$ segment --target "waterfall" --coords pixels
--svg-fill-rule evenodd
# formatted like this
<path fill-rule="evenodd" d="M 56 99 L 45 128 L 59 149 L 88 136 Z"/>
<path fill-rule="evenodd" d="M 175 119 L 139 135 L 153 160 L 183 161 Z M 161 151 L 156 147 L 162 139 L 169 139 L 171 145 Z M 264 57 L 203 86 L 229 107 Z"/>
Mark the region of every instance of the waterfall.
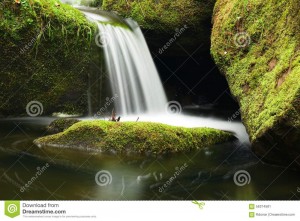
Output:
<path fill-rule="evenodd" d="M 102 48 L 104 52 L 106 68 L 112 91 L 112 95 L 118 98 L 114 100 L 117 114 L 127 115 L 149 113 L 156 113 L 164 111 L 167 100 L 163 87 L 148 47 L 142 32 L 138 24 L 134 21 L 130 19 L 123 20 L 121 25 L 116 25 L 108 23 L 104 23 L 105 19 L 101 15 L 87 11 L 82 10 L 85 15 L 90 19 L 98 23 L 99 34 L 98 34 L 95 39 L 98 46 Z"/>
<path fill-rule="evenodd" d="M 164 90 L 154 63 L 143 35 L 140 28 L 134 20 L 127 20 L 130 29 L 120 27 L 107 24 L 98 23 L 104 51 L 107 70 L 109 74 L 111 87 L 114 94 L 118 95 L 118 99 L 116 101 L 116 110 L 122 114 L 126 115 L 130 114 L 151 113 L 159 112 L 163 111 L 167 102 Z"/>

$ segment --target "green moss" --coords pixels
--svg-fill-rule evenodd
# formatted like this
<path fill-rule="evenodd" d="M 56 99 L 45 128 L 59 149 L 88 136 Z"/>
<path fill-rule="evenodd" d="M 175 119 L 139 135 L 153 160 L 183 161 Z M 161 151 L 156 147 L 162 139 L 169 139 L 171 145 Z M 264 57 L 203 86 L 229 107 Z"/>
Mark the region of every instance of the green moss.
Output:
<path fill-rule="evenodd" d="M 0 85 L 1 89 L 0 94 L 0 112 L 4 115 L 26 115 L 25 107 L 27 103 L 33 100 L 38 100 L 44 105 L 44 114 L 50 114 L 55 111 L 59 112 L 74 113 L 82 113 L 86 112 L 87 103 L 86 105 L 87 72 L 90 60 L 90 48 L 96 28 L 95 24 L 90 23 L 78 10 L 54 0 L 22 0 L 20 4 L 15 3 L 15 1 L 5 0 L 0 3 L 0 49 L 1 53 L 0 62 Z"/>
<path fill-rule="evenodd" d="M 169 152 L 180 152 L 194 150 L 198 149 L 218 143 L 225 142 L 233 138 L 232 134 L 214 129 L 206 128 L 186 128 L 170 126 L 158 123 L 134 122 L 126 122 L 118 123 L 107 121 L 95 120 L 93 121 L 84 121 L 77 123 L 61 133 L 40 138 L 34 141 L 35 144 L 43 146 L 59 145 L 77 148 L 89 148 L 106 152 L 107 151 L 115 151 L 118 153 L 125 153 L 129 151 L 137 153 L 149 153 L 157 154 Z"/>
<path fill-rule="evenodd" d="M 47 128 L 47 132 L 53 134 L 59 133 L 62 132 L 74 124 L 80 122 L 80 120 L 71 118 L 63 118 L 61 119 L 57 119 L 50 123 L 50 124 Z"/>
<path fill-rule="evenodd" d="M 137 21 L 138 23 L 145 32 L 149 47 L 153 50 L 160 51 L 163 46 L 172 39 L 176 39 L 176 43 L 169 47 L 167 53 L 168 55 L 177 56 L 182 53 L 182 45 L 186 51 L 194 52 L 197 47 L 197 53 L 208 53 L 210 46 L 211 20 L 214 5 L 217 0 L 133 0 L 103 0 L 102 9 L 116 12 L 123 17 L 130 17 Z M 185 30 L 179 35 L 178 34 L 179 30 Z"/>
<path fill-rule="evenodd" d="M 175 1 L 171 0 L 166 0 L 162 1 L 158 0 L 139 0 L 141 1 L 133 0 L 122 1 L 114 0 L 104 0 L 102 7 L 105 10 L 116 11 L 120 14 L 125 17 L 131 17 L 137 21 L 143 28 L 153 30 L 157 32 L 166 32 L 170 31 L 174 32 L 175 28 L 180 28 L 186 25 L 192 29 L 199 30 L 203 28 L 203 22 L 206 23 L 210 19 L 215 1 L 216 0 L 179 0 Z"/>
<path fill-rule="evenodd" d="M 285 124 L 291 127 L 300 129 L 300 108 L 299 104 L 300 84 L 300 28 L 298 24 L 300 19 L 299 11 L 300 7 L 299 2 L 295 0 L 272 0 L 268 1 L 260 0 L 219 0 L 216 5 L 214 15 L 214 23 L 211 52 L 217 64 L 225 74 L 230 86 L 231 91 L 240 103 L 243 119 L 252 140 L 253 141 L 262 136 L 272 128 Z M 251 38 L 251 44 L 241 49 L 234 44 L 234 35 L 239 32 L 246 32 Z"/>

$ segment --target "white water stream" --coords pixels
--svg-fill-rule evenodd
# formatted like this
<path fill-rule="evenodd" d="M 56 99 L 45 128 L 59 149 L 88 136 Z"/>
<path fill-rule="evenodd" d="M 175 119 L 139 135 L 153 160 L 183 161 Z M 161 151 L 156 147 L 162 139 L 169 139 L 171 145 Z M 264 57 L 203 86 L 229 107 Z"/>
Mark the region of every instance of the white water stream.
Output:
<path fill-rule="evenodd" d="M 113 96 L 118 97 L 115 100 L 115 106 L 117 113 L 124 115 L 148 113 L 154 114 L 155 113 L 163 112 L 167 103 L 166 96 L 161 81 L 142 32 L 140 28 L 136 22 L 130 19 L 126 19 L 127 27 L 118 25 L 107 24 L 103 23 L 103 16 L 89 12 L 84 12 L 87 17 L 98 24 L 99 33 L 95 39 L 98 46 L 103 48 L 105 58 L 106 68 L 109 78 Z"/>

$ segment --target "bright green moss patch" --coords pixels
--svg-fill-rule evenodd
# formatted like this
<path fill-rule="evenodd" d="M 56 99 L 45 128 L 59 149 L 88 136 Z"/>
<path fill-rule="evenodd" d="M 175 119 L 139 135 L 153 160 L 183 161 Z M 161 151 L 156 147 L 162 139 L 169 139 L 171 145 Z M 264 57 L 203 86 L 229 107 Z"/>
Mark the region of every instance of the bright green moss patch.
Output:
<path fill-rule="evenodd" d="M 27 103 L 33 100 L 38 100 L 44 105 L 44 114 L 50 114 L 55 111 L 69 113 L 85 113 L 87 105 L 86 102 L 87 75 L 90 59 L 90 46 L 94 39 L 93 37 L 96 30 L 96 25 L 88 21 L 82 13 L 68 5 L 63 4 L 55 0 L 22 0 L 19 4 L 12 0 L 4 0 L 0 2 L 0 49 L 1 53 L 0 60 L 0 115 L 26 115 L 25 108 Z"/>
<path fill-rule="evenodd" d="M 77 123 L 61 133 L 40 138 L 34 141 L 34 143 L 40 146 L 65 146 L 71 148 L 78 149 L 87 148 L 107 152 L 128 153 L 126 152 L 161 154 L 159 153 L 179 152 L 195 150 L 215 144 L 228 141 L 233 138 L 232 134 L 214 129 L 206 128 L 187 128 L 170 126 L 158 123 L 134 122 L 125 122 L 119 123 L 97 120 L 92 121 L 85 121 Z"/>
<path fill-rule="evenodd" d="M 143 30 L 148 30 L 146 35 L 150 48 L 159 50 L 161 48 L 175 36 L 177 44 L 173 44 L 168 53 L 177 56 L 182 53 L 182 47 L 178 46 L 179 45 L 183 46 L 188 51 L 194 52 L 197 47 L 201 51 L 207 53 L 210 47 L 211 21 L 214 5 L 217 0 L 134 0 L 128 0 L 124 1 L 114 0 L 103 0 L 102 9 L 115 12 L 126 18 L 130 17 L 137 21 Z M 184 30 L 181 34 L 178 35 L 179 30 Z"/>
<path fill-rule="evenodd" d="M 255 140 L 269 129 L 275 126 L 283 117 L 287 117 L 293 111 L 293 119 L 284 123 L 296 128 L 300 128 L 299 120 L 300 118 L 299 114 L 300 108 L 296 101 L 299 97 L 300 89 L 300 28 L 299 26 L 300 16 L 299 12 L 300 8 L 299 2 L 295 0 L 269 0 L 271 1 L 257 0 L 252 1 L 244 0 L 219 0 L 216 5 L 214 15 L 214 23 L 211 52 L 217 64 L 225 74 L 229 83 L 232 94 L 237 98 L 240 104 L 244 122 L 251 137 L 251 140 Z M 237 47 L 234 43 L 234 35 L 239 32 L 247 32 L 251 39 L 250 45 L 242 48 Z"/>
<path fill-rule="evenodd" d="M 157 31 L 166 31 L 170 30 L 174 31 L 174 29 L 179 28 L 185 25 L 197 30 L 201 29 L 201 22 L 205 21 L 206 23 L 211 16 L 215 0 L 176 0 L 178 1 L 170 0 L 140 0 L 142 1 L 132 0 L 123 1 L 115 0 L 104 0 L 102 6 L 104 10 L 116 11 L 125 17 L 131 17 L 137 21 L 140 25 L 146 29 L 149 29 Z"/>

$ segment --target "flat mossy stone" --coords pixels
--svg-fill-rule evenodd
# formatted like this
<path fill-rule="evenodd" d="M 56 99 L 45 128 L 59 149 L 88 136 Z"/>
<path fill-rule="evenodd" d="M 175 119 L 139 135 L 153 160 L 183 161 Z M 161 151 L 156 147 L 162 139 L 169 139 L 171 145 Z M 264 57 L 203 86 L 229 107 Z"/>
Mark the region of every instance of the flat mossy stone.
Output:
<path fill-rule="evenodd" d="M 209 128 L 187 128 L 171 126 L 159 123 L 139 122 L 114 122 L 98 120 L 94 120 L 90 121 L 82 121 L 75 124 L 66 130 L 60 133 L 39 138 L 34 141 L 35 144 L 40 147 L 48 147 L 46 148 L 57 147 L 75 149 L 86 149 L 101 152 L 124 154 L 130 153 L 139 154 L 151 154 L 156 155 L 164 153 L 170 153 L 185 152 L 200 149 L 211 145 L 228 141 L 234 139 L 234 137 L 231 133 Z"/>

